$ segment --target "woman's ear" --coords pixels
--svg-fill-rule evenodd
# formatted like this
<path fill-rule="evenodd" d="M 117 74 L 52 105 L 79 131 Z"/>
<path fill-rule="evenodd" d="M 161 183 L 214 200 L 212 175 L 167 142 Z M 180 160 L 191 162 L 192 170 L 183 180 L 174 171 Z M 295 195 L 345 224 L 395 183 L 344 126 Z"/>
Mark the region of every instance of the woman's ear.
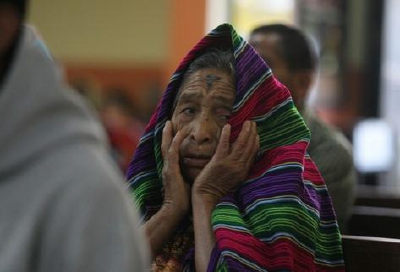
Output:
<path fill-rule="evenodd" d="M 297 89 L 302 91 L 304 95 L 307 95 L 308 91 L 310 90 L 312 85 L 314 81 L 314 75 L 312 72 L 308 71 L 298 71 L 300 72 L 296 72 L 295 77 L 296 75 L 296 81 Z"/>

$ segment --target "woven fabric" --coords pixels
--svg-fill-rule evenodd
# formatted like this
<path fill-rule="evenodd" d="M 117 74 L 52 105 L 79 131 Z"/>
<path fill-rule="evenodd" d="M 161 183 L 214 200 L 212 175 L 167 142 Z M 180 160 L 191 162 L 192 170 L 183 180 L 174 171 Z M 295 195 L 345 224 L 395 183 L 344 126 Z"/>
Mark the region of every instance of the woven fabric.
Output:
<path fill-rule="evenodd" d="M 204 51 L 213 47 L 224 48 L 232 48 L 236 61 L 236 98 L 232 115 L 230 119 L 232 143 L 237 137 L 245 120 L 255 120 L 260 138 L 260 150 L 248 177 L 235 194 L 224 197 L 214 210 L 212 216 L 212 225 L 216 239 L 216 244 L 213 250 L 208 269 L 210 271 L 341 271 L 344 267 L 340 235 L 329 195 L 321 175 L 306 153 L 310 138 L 310 133 L 294 105 L 288 90 L 274 78 L 270 68 L 229 24 L 222 24 L 206 36 L 189 52 L 173 75 L 165 92 L 141 139 L 127 174 L 130 187 L 143 215 L 143 220 L 147 220 L 162 206 L 162 191 L 161 170 L 163 165 L 160 146 L 163 126 L 172 116 L 174 100 L 184 73 L 190 63 Z M 185 260 L 185 270 L 193 270 L 193 250 L 188 250 Z"/>

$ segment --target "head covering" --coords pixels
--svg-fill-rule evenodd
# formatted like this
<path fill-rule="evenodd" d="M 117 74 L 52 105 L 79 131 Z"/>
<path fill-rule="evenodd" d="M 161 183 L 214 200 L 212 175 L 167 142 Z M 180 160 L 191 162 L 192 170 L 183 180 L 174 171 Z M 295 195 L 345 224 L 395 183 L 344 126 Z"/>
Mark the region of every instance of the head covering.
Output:
<path fill-rule="evenodd" d="M 260 138 L 260 151 L 246 180 L 234 194 L 224 197 L 214 210 L 212 216 L 212 226 L 216 240 L 208 268 L 209 271 L 287 271 L 342 270 L 344 266 L 342 255 L 341 239 L 328 191 L 321 176 L 311 159 L 305 154 L 310 138 L 310 133 L 294 105 L 288 90 L 274 78 L 269 67 L 229 24 L 223 24 L 204 37 L 186 56 L 172 77 L 165 92 L 142 137 L 127 173 L 128 181 L 145 221 L 162 206 L 162 190 L 161 171 L 163 164 L 160 147 L 163 127 L 174 111 L 173 104 L 185 71 L 194 59 L 208 49 L 215 47 L 233 50 L 236 62 L 236 97 L 232 115 L 229 121 L 231 125 L 231 141 L 235 141 L 245 120 L 255 120 Z M 185 253 L 185 270 L 192 270 L 193 250 Z"/>

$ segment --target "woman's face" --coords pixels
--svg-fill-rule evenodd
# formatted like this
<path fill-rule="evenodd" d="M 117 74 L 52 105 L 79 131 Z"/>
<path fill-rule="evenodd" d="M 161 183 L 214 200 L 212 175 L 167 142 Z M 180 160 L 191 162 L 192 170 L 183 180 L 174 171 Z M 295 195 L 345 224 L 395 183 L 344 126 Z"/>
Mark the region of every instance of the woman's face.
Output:
<path fill-rule="evenodd" d="M 184 140 L 180 148 L 181 171 L 187 181 L 192 183 L 196 177 L 209 161 L 215 152 L 221 133 L 222 128 L 228 121 L 230 117 L 235 97 L 235 85 L 232 78 L 227 73 L 214 69 L 202 69 L 190 75 L 183 83 L 172 117 L 172 122 L 174 134 L 185 126 L 189 129 L 189 134 Z"/>

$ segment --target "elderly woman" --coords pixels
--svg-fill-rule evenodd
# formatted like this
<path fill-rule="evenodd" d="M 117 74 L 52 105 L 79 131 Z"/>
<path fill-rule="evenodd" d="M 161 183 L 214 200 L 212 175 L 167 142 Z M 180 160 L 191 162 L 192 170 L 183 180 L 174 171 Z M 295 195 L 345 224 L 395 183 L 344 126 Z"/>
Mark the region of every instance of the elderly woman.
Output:
<path fill-rule="evenodd" d="M 267 65 L 230 25 L 225 24 L 220 26 L 200 41 L 184 60 L 173 76 L 141 140 L 128 171 L 128 180 L 143 215 L 144 225 L 154 257 L 153 271 L 269 271 L 339 271 L 344 269 L 339 231 L 328 192 L 320 175 L 314 164 L 305 153 L 310 137 L 308 130 L 293 104 L 288 90 L 275 79 Z"/>

